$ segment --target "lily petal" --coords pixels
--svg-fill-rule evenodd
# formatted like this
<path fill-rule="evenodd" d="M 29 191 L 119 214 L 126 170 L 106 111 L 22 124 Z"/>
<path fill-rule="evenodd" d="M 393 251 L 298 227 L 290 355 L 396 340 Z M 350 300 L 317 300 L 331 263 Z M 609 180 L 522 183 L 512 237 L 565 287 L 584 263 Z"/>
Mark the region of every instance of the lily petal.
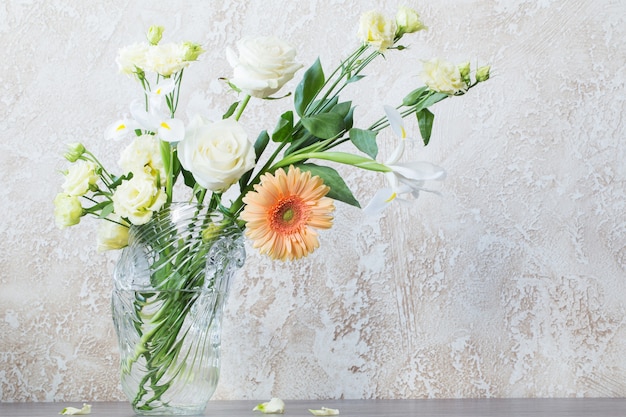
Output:
<path fill-rule="evenodd" d="M 91 413 L 91 405 L 87 404 L 83 404 L 83 407 L 80 409 L 73 407 L 67 407 L 62 410 L 59 414 L 66 415 L 86 415 Z"/>
<path fill-rule="evenodd" d="M 184 139 L 185 134 L 185 130 L 184 123 L 179 119 L 165 119 L 160 122 L 158 129 L 158 134 L 161 139 L 167 142 L 178 142 Z"/>
<path fill-rule="evenodd" d="M 259 411 L 265 414 L 283 414 L 285 410 L 285 404 L 281 399 L 277 398 L 273 398 L 268 402 L 262 403 L 257 405 L 252 411 Z"/>
<path fill-rule="evenodd" d="M 403 140 L 407 138 L 406 131 L 404 127 L 403 117 L 402 116 L 397 109 L 389 105 L 385 105 L 384 108 L 385 113 L 389 122 L 390 126 L 396 135 Z"/>
<path fill-rule="evenodd" d="M 139 124 L 133 120 L 129 119 L 121 119 L 110 125 L 106 130 L 104 134 L 105 139 L 118 141 L 125 137 L 136 129 L 140 128 Z"/>
<path fill-rule="evenodd" d="M 419 161 L 410 161 L 412 162 L 398 163 L 391 165 L 386 165 L 392 169 L 393 173 L 410 180 L 441 180 L 445 178 L 447 172 L 442 168 L 429 162 Z"/>
<path fill-rule="evenodd" d="M 330 416 L 339 415 L 339 410 L 330 408 L 323 407 L 319 410 L 309 409 L 309 412 L 315 416 Z"/>
<path fill-rule="evenodd" d="M 364 207 L 362 211 L 368 216 L 378 215 L 396 199 L 398 195 L 393 189 L 389 188 L 383 188 L 378 190 L 368 204 Z"/>

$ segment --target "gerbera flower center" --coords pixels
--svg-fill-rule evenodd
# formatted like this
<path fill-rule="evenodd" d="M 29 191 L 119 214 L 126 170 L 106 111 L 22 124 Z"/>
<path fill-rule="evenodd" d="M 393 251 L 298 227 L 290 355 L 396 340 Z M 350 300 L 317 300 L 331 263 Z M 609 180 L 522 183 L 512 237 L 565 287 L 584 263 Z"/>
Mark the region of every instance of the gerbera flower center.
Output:
<path fill-rule="evenodd" d="M 294 233 L 307 223 L 308 211 L 306 206 L 302 200 L 297 196 L 289 196 L 278 201 L 274 206 L 274 210 L 271 210 L 270 215 L 270 222 L 272 229 L 281 233 Z"/>

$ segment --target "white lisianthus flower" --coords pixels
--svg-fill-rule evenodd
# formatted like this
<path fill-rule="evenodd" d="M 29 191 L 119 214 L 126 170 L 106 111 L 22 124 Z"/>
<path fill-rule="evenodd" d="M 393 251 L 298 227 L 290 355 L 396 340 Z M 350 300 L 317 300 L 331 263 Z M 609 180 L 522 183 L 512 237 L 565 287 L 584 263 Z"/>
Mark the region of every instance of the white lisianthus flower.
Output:
<path fill-rule="evenodd" d="M 148 43 L 134 43 L 119 50 L 116 62 L 120 71 L 125 74 L 131 75 L 137 72 L 137 69 L 144 71 L 146 63 L 146 57 L 149 47 Z"/>
<path fill-rule="evenodd" d="M 257 38 L 245 38 L 237 42 L 238 56 L 228 47 L 227 52 L 227 59 L 235 71 L 230 81 L 245 93 L 258 98 L 267 98 L 279 90 L 286 83 L 293 78 L 296 71 L 303 67 L 295 61 L 296 51 L 293 47 L 275 37 L 259 37 Z"/>
<path fill-rule="evenodd" d="M 382 13 L 375 11 L 369 11 L 362 14 L 360 18 L 360 22 L 358 32 L 358 36 L 364 44 L 368 44 L 378 49 L 379 52 L 382 52 L 393 45 L 396 29 L 396 20 L 386 18 Z"/>
<path fill-rule="evenodd" d="M 62 193 L 58 193 L 54 200 L 54 210 L 55 222 L 58 228 L 62 229 L 71 226 L 78 224 L 83 210 L 78 197 L 69 195 Z"/>
<path fill-rule="evenodd" d="M 197 115 L 187 129 L 185 139 L 178 144 L 178 157 L 183 167 L 192 174 L 197 183 L 210 191 L 217 192 L 225 191 L 233 184 L 246 172 L 254 167 L 255 159 L 254 149 L 245 131 L 237 121 L 230 119 L 220 120 L 210 124 Z"/>
<path fill-rule="evenodd" d="M 402 6 L 400 6 L 396 15 L 397 36 L 401 36 L 406 33 L 412 33 L 426 29 L 426 27 L 421 20 L 419 14 L 415 10 Z"/>
<path fill-rule="evenodd" d="M 459 67 L 447 61 L 437 58 L 433 58 L 423 64 L 422 72 L 420 76 L 425 85 L 431 90 L 451 95 L 461 92 L 467 91 L 467 85 L 462 77 Z"/>
<path fill-rule="evenodd" d="M 173 74 L 178 72 L 189 65 L 189 62 L 184 59 L 188 51 L 188 48 L 182 44 L 172 43 L 165 43 L 167 44 L 151 45 L 146 54 L 145 70 L 157 73 L 165 77 L 168 77 Z"/>
<path fill-rule="evenodd" d="M 146 173 L 136 172 L 131 179 L 123 182 L 117 188 L 112 196 L 112 200 L 114 205 L 114 212 L 120 216 L 129 220 L 132 224 L 139 225 L 147 223 L 151 218 L 154 212 L 159 210 L 166 201 L 166 195 L 163 189 L 157 187 L 156 178 Z"/>
<path fill-rule="evenodd" d="M 125 172 L 141 173 L 146 172 L 147 167 L 150 174 L 154 175 L 158 172 L 161 179 L 164 179 L 166 174 L 162 158 L 158 139 L 153 135 L 143 135 L 135 138 L 132 143 L 125 148 L 122 152 L 118 164 Z"/>
<path fill-rule="evenodd" d="M 128 244 L 129 225 L 119 215 L 112 213 L 104 221 L 100 222 L 97 233 L 97 251 L 100 252 L 119 249 L 126 247 Z"/>
<path fill-rule="evenodd" d="M 96 174 L 97 166 L 95 163 L 88 161 L 80 160 L 70 166 L 65 176 L 65 180 L 62 187 L 66 195 L 79 197 L 85 195 L 89 190 L 91 186 L 95 184 L 98 179 L 98 175 Z"/>

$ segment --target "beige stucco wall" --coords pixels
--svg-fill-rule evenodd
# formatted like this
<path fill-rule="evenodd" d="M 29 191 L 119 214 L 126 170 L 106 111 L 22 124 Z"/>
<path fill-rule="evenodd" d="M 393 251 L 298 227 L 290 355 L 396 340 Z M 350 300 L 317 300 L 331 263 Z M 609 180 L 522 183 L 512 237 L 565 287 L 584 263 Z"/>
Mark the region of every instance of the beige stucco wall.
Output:
<path fill-rule="evenodd" d="M 436 125 L 430 147 L 413 149 L 419 158 L 444 166 L 449 174 L 438 195 L 424 194 L 415 205 L 395 205 L 380 218 L 367 218 L 354 208 L 338 204 L 335 228 L 322 234 L 322 247 L 307 259 L 287 264 L 268 261 L 249 248 L 248 262 L 235 283 L 224 325 L 222 379 L 215 398 L 372 398 L 567 396 L 626 396 L 626 157 L 626 3 L 616 0 L 425 0 L 403 2 L 420 11 L 430 30 L 407 40 L 409 51 L 388 53 L 387 61 L 373 66 L 352 96 L 360 103 L 356 114 L 366 123 L 379 115 L 383 104 L 397 102 L 417 81 L 420 60 L 435 56 L 493 66 L 493 79 L 461 99 L 435 105 Z M 119 47 L 141 39 L 144 29 L 152 24 L 165 25 L 167 40 L 198 40 L 209 49 L 201 62 L 187 71 L 181 108 L 219 112 L 231 101 L 216 78 L 231 75 L 223 50 L 244 35 L 275 34 L 297 46 L 300 61 L 308 65 L 319 55 L 327 68 L 334 65 L 356 45 L 355 28 L 360 13 L 376 7 L 392 15 L 397 1 L 350 0 L 156 1 L 61 1 L 11 0 L 0 3 L 0 138 L 0 401 L 69 401 L 122 399 L 117 380 L 117 348 L 109 311 L 110 278 L 116 255 L 95 252 L 95 222 L 85 221 L 72 230 L 58 231 L 53 222 L 51 201 L 60 188 L 64 143 L 82 141 L 111 165 L 116 162 L 120 144 L 101 140 L 104 127 L 124 113 L 137 94 L 133 82 L 118 74 L 113 60 Z M 245 116 L 250 135 L 274 127 L 276 116 L 290 105 L 288 100 L 252 104 Z M 384 183 L 380 176 L 348 170 L 344 174 L 363 203 Z M 381 137 L 381 155 L 392 150 L 391 136 Z"/>

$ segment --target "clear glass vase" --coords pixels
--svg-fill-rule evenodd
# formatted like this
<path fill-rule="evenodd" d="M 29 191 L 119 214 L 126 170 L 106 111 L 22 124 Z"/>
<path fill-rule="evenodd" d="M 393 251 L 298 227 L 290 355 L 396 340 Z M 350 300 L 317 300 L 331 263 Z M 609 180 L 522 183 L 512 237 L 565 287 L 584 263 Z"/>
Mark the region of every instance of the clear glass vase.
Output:
<path fill-rule="evenodd" d="M 174 204 L 158 213 L 148 224 L 130 227 L 129 246 L 124 249 L 115 267 L 112 297 L 112 315 L 119 342 L 120 356 L 121 386 L 136 413 L 146 415 L 193 415 L 202 414 L 217 385 L 220 371 L 220 340 L 222 313 L 234 273 L 243 266 L 245 258 L 242 230 L 216 213 L 207 211 L 205 207 L 191 204 Z"/>

